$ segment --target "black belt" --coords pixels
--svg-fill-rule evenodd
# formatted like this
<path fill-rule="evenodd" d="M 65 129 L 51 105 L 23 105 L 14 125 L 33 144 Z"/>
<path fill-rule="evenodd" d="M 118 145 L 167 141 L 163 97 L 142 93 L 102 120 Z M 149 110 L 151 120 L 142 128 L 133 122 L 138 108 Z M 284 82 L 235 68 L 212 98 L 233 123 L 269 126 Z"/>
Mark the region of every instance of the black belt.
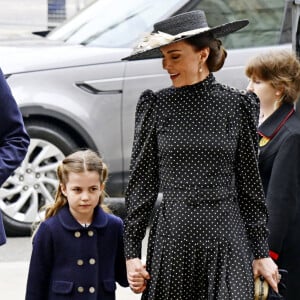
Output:
<path fill-rule="evenodd" d="M 180 189 L 176 188 L 163 191 L 163 194 L 167 194 L 170 197 L 174 199 L 171 195 L 176 195 L 175 199 L 184 203 L 191 206 L 198 206 L 202 202 L 223 200 L 236 198 L 236 188 L 231 186 L 229 187 L 204 188 Z"/>

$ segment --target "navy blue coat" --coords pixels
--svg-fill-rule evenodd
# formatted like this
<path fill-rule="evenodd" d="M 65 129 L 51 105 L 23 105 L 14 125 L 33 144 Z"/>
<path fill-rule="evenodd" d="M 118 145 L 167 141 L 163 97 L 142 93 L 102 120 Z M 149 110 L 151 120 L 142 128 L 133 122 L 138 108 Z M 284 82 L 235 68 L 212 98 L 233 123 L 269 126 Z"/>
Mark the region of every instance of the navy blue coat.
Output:
<path fill-rule="evenodd" d="M 0 68 L 0 187 L 11 174 L 21 163 L 26 155 L 30 139 L 25 129 L 23 119 L 17 104 L 5 79 Z M 6 238 L 1 213 L 0 211 L 0 245 L 5 244 Z"/>
<path fill-rule="evenodd" d="M 269 240 L 270 254 L 276 261 L 279 267 L 288 270 L 288 300 L 300 300 L 300 294 L 299 284 L 300 278 L 300 121 L 294 112 L 293 104 L 284 104 L 267 119 L 263 122 L 259 128 L 259 134 L 270 139 L 264 146 L 260 146 L 259 162 L 259 166 L 266 198 L 269 215 L 268 227 L 270 231 Z"/>
<path fill-rule="evenodd" d="M 33 239 L 33 248 L 28 275 L 26 295 L 26 300 L 49 300 L 70 299 L 74 300 L 78 299 L 87 300 L 115 300 L 116 281 L 122 286 L 128 286 L 126 275 L 126 269 L 123 245 L 123 222 L 119 217 L 106 213 L 99 207 L 95 207 L 94 218 L 92 223 L 89 227 L 85 228 L 77 222 L 69 212 L 69 207 L 65 206 L 54 216 L 41 223 Z"/>

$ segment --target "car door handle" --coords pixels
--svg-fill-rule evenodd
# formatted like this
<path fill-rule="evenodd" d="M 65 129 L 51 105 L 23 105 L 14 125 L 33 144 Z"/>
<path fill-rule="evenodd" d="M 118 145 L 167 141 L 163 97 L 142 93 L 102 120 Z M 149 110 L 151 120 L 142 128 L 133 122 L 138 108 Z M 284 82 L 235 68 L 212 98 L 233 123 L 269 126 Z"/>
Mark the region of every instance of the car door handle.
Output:
<path fill-rule="evenodd" d="M 97 89 L 94 87 L 86 83 L 75 83 L 75 85 L 84 91 L 89 93 L 92 94 L 121 94 L 122 92 L 122 90 L 101 90 Z"/>

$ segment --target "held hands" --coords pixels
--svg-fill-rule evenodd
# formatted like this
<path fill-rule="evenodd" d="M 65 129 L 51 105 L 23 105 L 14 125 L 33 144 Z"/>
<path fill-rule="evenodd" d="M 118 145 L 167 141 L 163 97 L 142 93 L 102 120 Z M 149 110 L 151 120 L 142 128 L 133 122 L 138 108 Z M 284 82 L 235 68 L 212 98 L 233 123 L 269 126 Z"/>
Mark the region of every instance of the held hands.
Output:
<path fill-rule="evenodd" d="M 266 258 L 256 259 L 253 262 L 253 268 L 254 278 L 255 278 L 261 275 L 263 276 L 272 288 L 272 289 L 278 293 L 278 284 L 280 280 L 280 275 L 278 271 L 278 267 L 270 257 Z"/>
<path fill-rule="evenodd" d="M 128 259 L 126 262 L 127 272 L 127 276 L 128 280 L 131 290 L 135 293 L 142 293 L 145 289 L 147 284 L 147 280 L 151 278 L 149 274 L 146 270 L 146 266 L 142 264 L 142 261 L 138 258 L 134 258 L 132 259 Z"/>

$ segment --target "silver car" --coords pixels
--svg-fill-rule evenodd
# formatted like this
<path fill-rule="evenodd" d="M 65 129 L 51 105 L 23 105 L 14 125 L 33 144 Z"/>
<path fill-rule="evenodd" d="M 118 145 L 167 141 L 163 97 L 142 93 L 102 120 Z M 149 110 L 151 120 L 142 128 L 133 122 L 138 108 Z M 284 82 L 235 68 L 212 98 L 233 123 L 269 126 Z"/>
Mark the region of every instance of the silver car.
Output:
<path fill-rule="evenodd" d="M 66 155 L 78 148 L 90 148 L 99 152 L 108 164 L 110 173 L 107 191 L 111 198 L 108 200 L 112 207 L 122 205 L 122 199 L 128 179 L 130 158 L 133 136 L 135 107 L 141 92 L 147 88 L 158 90 L 171 84 L 169 78 L 162 68 L 160 59 L 141 61 L 122 61 L 121 58 L 129 55 L 132 47 L 143 33 L 151 30 L 155 22 L 172 15 L 189 10 L 204 9 L 211 27 L 216 25 L 238 19 L 249 19 L 250 25 L 244 29 L 223 39 L 225 45 L 228 50 L 228 57 L 223 70 L 215 74 L 220 81 L 239 88 L 246 88 L 246 78 L 243 71 L 246 60 L 253 55 L 274 46 L 291 49 L 291 12 L 288 1 L 280 0 L 143 0 L 98 0 L 73 18 L 49 33 L 39 32 L 26 39 L 12 39 L 0 41 L 0 66 L 5 74 L 14 95 L 21 109 L 31 141 L 29 152 L 23 163 L 0 189 L 0 209 L 2 210 L 7 233 L 11 235 L 25 235 L 30 234 L 32 223 L 40 219 L 39 209 L 45 205 L 52 202 L 57 185 L 56 168 L 59 161 Z"/>

